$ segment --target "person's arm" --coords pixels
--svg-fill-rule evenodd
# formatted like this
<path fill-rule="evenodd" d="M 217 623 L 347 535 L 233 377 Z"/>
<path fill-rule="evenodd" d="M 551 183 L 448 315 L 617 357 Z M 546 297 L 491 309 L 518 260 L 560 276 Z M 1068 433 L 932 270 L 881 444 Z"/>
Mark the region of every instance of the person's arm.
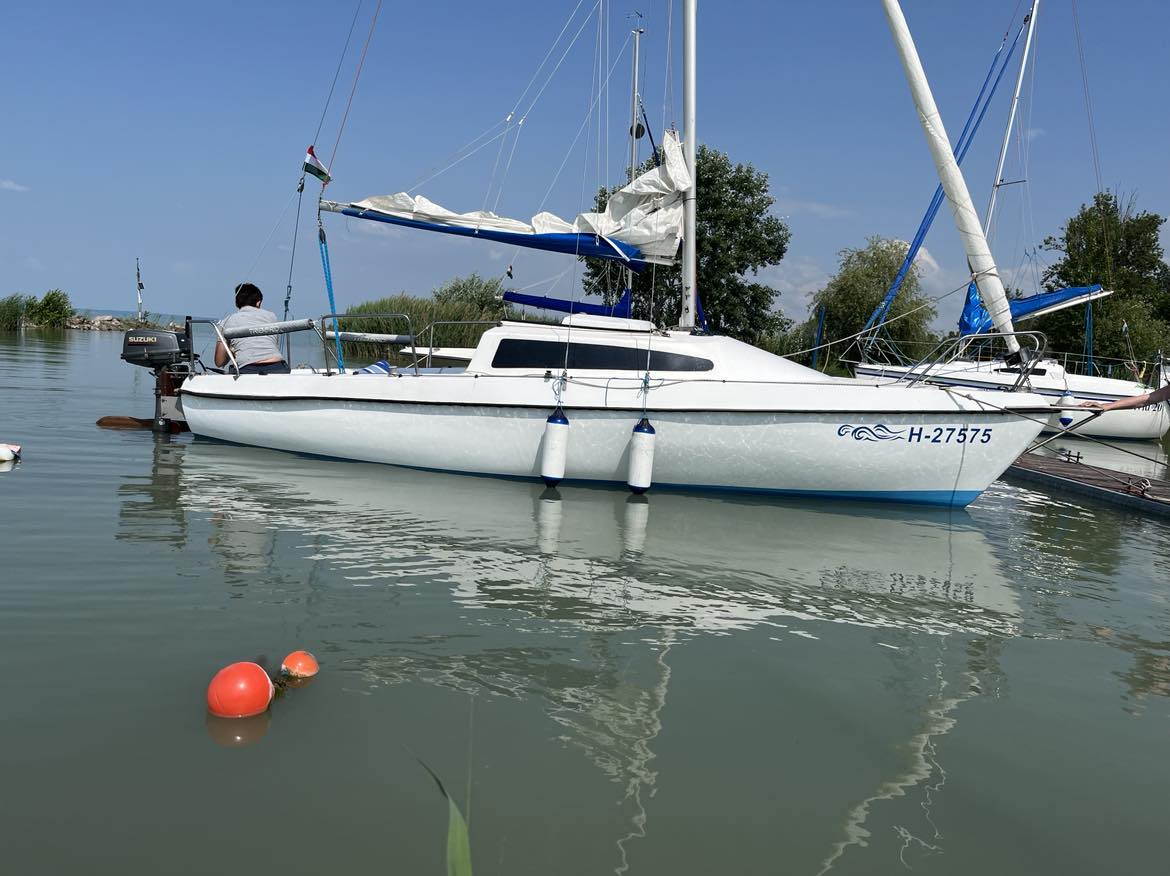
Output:
<path fill-rule="evenodd" d="M 1139 408 L 1158 403 L 1170 399 L 1170 384 L 1159 389 L 1143 395 L 1134 396 L 1102 405 L 1090 403 L 1085 406 L 1096 407 L 1103 411 L 1123 410 Z"/>
<path fill-rule="evenodd" d="M 217 367 L 224 367 L 229 361 L 228 353 L 222 342 L 217 340 L 214 353 L 214 360 Z"/>

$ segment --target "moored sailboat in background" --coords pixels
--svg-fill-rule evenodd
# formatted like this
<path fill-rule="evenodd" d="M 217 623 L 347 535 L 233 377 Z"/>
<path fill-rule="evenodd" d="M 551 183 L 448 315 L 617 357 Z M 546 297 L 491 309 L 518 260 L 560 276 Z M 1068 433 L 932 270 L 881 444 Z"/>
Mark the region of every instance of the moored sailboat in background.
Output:
<path fill-rule="evenodd" d="M 982 285 L 972 279 L 959 323 L 959 342 L 950 346 L 954 353 L 937 362 L 930 357 L 918 362 L 880 340 L 881 327 L 907 268 L 913 261 L 938 204 L 932 203 L 889 291 L 867 325 L 861 360 L 853 365 L 858 377 L 920 381 L 959 388 L 1001 391 L 1024 387 L 1046 398 L 1056 410 L 1049 416 L 1046 430 L 1055 431 L 1073 426 L 1086 436 L 1133 439 L 1158 439 L 1170 431 L 1170 403 L 1158 403 L 1141 408 L 1094 414 L 1071 409 L 1085 402 L 1107 403 L 1149 392 L 1170 381 L 1170 374 L 1159 359 L 1151 384 L 1094 373 L 1078 373 L 1069 367 L 1068 356 L 1048 355 L 1027 363 L 997 355 L 989 346 L 985 333 L 1002 328 L 981 301 Z M 1051 290 L 1008 301 L 1008 315 L 1016 321 L 1034 318 L 1111 295 L 1113 291 L 1098 285 Z M 999 152 L 993 186 L 982 229 L 991 227 L 1022 88 L 1028 64 L 1041 2 L 1034 0 L 1024 24 L 1026 35 L 1004 136 Z M 955 150 L 961 157 L 969 143 L 967 128 Z M 969 230 L 978 222 L 972 211 L 965 216 Z M 1137 379 L 1139 369 L 1126 362 Z"/>

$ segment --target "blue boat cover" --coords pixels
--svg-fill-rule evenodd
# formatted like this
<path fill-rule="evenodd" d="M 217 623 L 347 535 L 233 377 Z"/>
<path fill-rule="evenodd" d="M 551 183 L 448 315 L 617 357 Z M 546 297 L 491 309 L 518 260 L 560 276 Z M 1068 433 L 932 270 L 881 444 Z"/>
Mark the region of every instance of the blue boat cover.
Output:
<path fill-rule="evenodd" d="M 1099 296 L 1102 290 L 1100 283 L 1089 286 L 1064 288 L 1021 298 L 1010 299 L 1009 303 L 1013 322 L 1072 306 Z M 993 323 L 979 296 L 976 285 L 973 281 L 968 288 L 966 303 L 959 320 L 959 334 L 963 336 L 993 331 Z"/>
<path fill-rule="evenodd" d="M 390 215 L 374 211 L 347 207 L 335 211 L 347 216 L 430 231 L 469 237 L 501 243 L 583 257 L 606 259 L 619 262 L 639 274 L 648 265 L 638 248 L 618 240 L 591 233 L 558 233 L 532 234 L 427 222 Z"/>
<path fill-rule="evenodd" d="M 561 312 L 572 313 L 581 313 L 600 316 L 630 318 L 632 309 L 631 292 L 627 288 L 621 298 L 613 305 L 598 304 L 532 295 L 509 291 L 504 291 L 503 298 L 506 302 Z"/>

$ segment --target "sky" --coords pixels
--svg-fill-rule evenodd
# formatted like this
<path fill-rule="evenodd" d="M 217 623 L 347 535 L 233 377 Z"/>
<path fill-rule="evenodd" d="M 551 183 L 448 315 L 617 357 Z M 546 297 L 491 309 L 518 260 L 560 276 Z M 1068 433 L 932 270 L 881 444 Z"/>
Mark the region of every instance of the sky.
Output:
<path fill-rule="evenodd" d="M 340 126 L 376 1 L 45 2 L 8 4 L 0 37 L 0 296 L 65 288 L 78 308 L 133 308 L 135 261 L 140 256 L 148 310 L 216 316 L 231 309 L 231 288 L 246 277 L 266 290 L 266 306 L 279 311 L 290 268 L 300 164 L 323 116 L 316 150 L 334 174 L 326 197 L 346 201 L 411 189 L 459 212 L 493 206 L 503 215 L 527 219 L 544 208 L 567 218 L 589 207 L 596 187 L 621 181 L 628 148 L 631 12 L 639 10 L 645 30 L 641 89 L 654 136 L 681 120 L 681 2 L 670 0 L 498 2 L 384 0 L 343 130 Z M 762 278 L 780 290 L 780 309 L 799 319 L 807 314 L 809 297 L 835 270 L 840 249 L 862 246 L 870 234 L 910 239 L 938 182 L 878 0 L 792 3 L 700 0 L 698 39 L 698 140 L 768 173 L 775 207 L 793 231 L 788 255 Z M 1032 251 L 1093 195 L 1096 182 L 1071 0 L 1044 0 L 1038 20 L 1035 59 L 1005 177 L 1028 182 L 1003 188 L 991 246 L 1008 280 L 1027 290 L 1049 255 Z M 1102 185 L 1136 197 L 1138 208 L 1170 216 L 1169 3 L 1080 0 L 1079 13 Z M 338 308 L 402 291 L 423 295 L 454 275 L 500 276 L 512 264 L 510 287 L 569 296 L 579 272 L 573 260 L 325 214 Z M 966 3 L 904 0 L 903 7 L 950 135 L 957 137 L 1004 31 L 1020 24 L 1018 0 Z M 294 316 L 328 311 L 316 241 L 316 183 L 307 183 L 292 271 Z M 1015 69 L 1010 70 L 963 169 L 978 209 L 987 203 Z M 945 208 L 928 239 L 921 265 L 925 289 L 935 296 L 965 285 L 965 260 Z M 428 181 L 482 131 L 498 131 L 511 110 L 525 123 Z M 957 318 L 961 294 L 939 304 L 941 324 Z M 340 76 L 326 112 L 326 100 L 340 58 Z M 349 53 L 341 51 L 357 11 Z"/>

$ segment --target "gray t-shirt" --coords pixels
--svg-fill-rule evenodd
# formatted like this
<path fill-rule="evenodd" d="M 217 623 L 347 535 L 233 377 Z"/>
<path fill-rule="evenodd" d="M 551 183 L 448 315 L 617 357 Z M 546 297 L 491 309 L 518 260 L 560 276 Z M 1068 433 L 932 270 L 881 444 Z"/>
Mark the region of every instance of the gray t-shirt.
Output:
<path fill-rule="evenodd" d="M 231 349 L 238 366 L 242 367 L 251 363 L 280 360 L 283 356 L 274 335 L 262 335 L 261 336 L 236 338 L 229 341 Z M 274 313 L 257 307 L 246 306 L 230 314 L 219 322 L 220 329 L 252 327 L 276 323 L 278 319 Z"/>

